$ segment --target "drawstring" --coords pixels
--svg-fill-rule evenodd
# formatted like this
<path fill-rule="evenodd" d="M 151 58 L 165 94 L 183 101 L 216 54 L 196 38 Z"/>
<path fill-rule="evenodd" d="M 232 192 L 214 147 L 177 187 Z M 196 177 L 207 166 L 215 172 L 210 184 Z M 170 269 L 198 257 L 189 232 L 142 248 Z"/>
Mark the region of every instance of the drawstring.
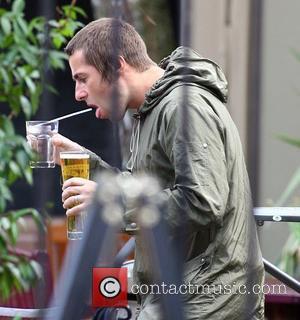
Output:
<path fill-rule="evenodd" d="M 136 114 L 133 115 L 134 119 L 133 131 L 132 132 L 130 143 L 130 150 L 131 156 L 129 160 L 127 165 L 127 169 L 131 172 L 134 166 L 137 156 L 138 152 L 138 148 L 140 131 L 140 115 L 136 113 Z"/>

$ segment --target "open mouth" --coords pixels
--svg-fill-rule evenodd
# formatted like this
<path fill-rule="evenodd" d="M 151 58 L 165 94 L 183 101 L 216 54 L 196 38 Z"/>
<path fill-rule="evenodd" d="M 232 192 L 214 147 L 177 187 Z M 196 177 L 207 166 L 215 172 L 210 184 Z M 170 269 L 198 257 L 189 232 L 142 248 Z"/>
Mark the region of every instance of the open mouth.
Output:
<path fill-rule="evenodd" d="M 99 107 L 96 105 L 90 104 L 86 104 L 88 105 L 88 107 L 96 109 Z"/>
<path fill-rule="evenodd" d="M 88 107 L 95 109 L 95 114 L 96 118 L 101 119 L 101 110 L 99 106 L 91 104 L 88 104 Z"/>

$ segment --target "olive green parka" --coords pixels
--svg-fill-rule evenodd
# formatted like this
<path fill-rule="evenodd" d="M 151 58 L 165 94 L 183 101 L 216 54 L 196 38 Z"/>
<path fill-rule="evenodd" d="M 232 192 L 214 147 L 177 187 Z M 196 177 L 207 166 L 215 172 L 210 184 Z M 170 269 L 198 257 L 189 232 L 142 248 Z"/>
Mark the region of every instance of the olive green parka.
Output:
<path fill-rule="evenodd" d="M 156 177 L 160 182 L 167 205 L 167 213 L 164 217 L 175 234 L 179 229 L 186 240 L 186 248 L 183 283 L 202 287 L 197 294 L 187 293 L 183 298 L 186 319 L 238 319 L 263 319 L 264 298 L 261 291 L 264 279 L 263 266 L 252 209 L 250 188 L 241 144 L 238 132 L 225 105 L 227 98 L 227 82 L 221 69 L 212 61 L 202 57 L 189 48 L 179 47 L 168 57 L 163 60 L 160 65 L 165 71 L 163 77 L 157 81 L 146 95 L 145 100 L 135 116 L 132 156 L 128 164 L 129 173 L 144 172 Z M 151 271 L 155 268 L 150 261 L 147 251 L 137 232 L 136 239 L 135 272 L 137 284 L 152 284 Z M 157 296 L 143 295 L 141 299 L 141 309 L 138 320 L 162 319 Z M 110 167 L 99 158 L 92 156 L 92 169 L 106 169 Z M 127 223 L 135 221 L 136 214 L 125 216 Z"/>

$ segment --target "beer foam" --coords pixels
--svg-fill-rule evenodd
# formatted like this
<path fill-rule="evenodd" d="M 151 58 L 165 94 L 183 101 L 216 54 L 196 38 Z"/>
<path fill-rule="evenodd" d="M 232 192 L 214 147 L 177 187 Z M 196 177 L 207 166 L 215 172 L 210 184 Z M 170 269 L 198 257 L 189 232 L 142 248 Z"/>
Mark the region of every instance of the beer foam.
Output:
<path fill-rule="evenodd" d="M 89 159 L 89 154 L 85 153 L 75 152 L 63 152 L 61 153 L 60 154 L 60 159 Z"/>

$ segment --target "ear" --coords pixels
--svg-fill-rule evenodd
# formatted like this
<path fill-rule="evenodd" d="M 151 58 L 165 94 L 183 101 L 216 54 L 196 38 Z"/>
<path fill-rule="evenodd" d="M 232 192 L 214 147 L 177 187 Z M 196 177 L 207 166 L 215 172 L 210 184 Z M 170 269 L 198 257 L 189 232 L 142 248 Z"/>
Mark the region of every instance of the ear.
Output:
<path fill-rule="evenodd" d="M 123 56 L 119 56 L 119 69 L 118 71 L 120 75 L 123 75 L 127 66 L 127 64 Z"/>

